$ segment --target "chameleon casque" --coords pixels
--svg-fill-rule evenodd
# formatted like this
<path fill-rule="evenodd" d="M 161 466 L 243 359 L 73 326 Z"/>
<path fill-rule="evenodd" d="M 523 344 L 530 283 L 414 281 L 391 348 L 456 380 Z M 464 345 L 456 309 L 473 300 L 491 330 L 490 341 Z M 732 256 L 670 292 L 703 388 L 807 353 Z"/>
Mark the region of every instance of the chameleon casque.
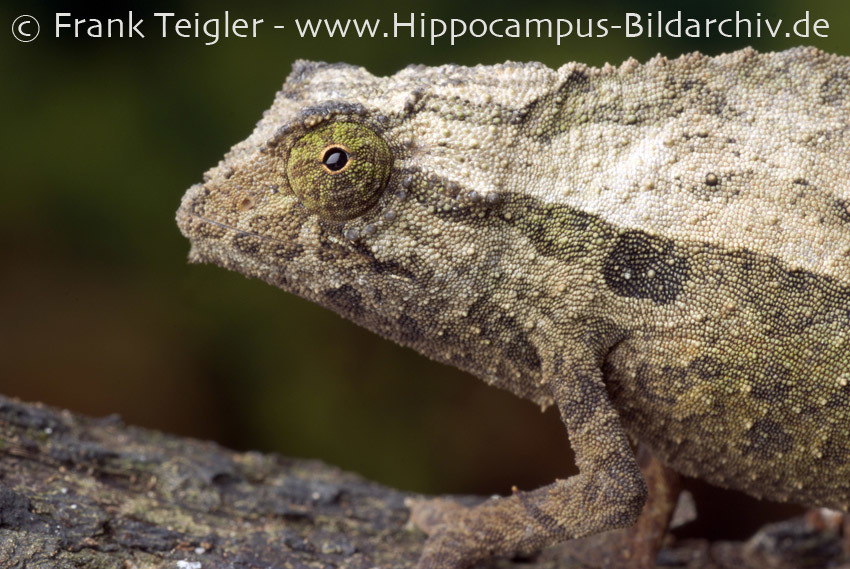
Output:
<path fill-rule="evenodd" d="M 672 470 L 760 497 L 848 511 L 850 495 L 850 60 L 807 47 L 761 55 L 750 48 L 712 58 L 698 54 L 595 68 L 572 62 L 556 70 L 534 63 L 485 66 L 411 66 L 387 78 L 350 65 L 298 62 L 250 138 L 238 144 L 185 195 L 176 218 L 191 243 L 190 260 L 218 264 L 313 300 L 378 333 L 543 406 L 557 404 L 576 455 L 579 474 L 539 489 L 492 499 L 470 509 L 439 500 L 415 504 L 414 512 L 430 535 L 418 568 L 464 568 L 488 556 L 530 553 L 555 542 L 634 524 L 646 500 L 647 488 L 629 441 L 641 443 Z"/>

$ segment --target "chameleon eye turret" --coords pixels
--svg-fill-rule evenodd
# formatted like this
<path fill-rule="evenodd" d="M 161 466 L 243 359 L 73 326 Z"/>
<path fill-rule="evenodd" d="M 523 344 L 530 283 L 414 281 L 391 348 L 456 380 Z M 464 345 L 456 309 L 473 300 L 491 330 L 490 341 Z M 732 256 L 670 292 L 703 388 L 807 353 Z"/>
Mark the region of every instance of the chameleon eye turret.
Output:
<path fill-rule="evenodd" d="M 374 206 L 382 194 L 390 174 L 393 160 L 389 146 L 374 130 L 358 123 L 341 121 L 322 125 L 302 136 L 294 145 L 289 154 L 286 166 L 286 174 L 291 189 L 307 210 L 325 219 L 343 221 L 360 216 Z"/>

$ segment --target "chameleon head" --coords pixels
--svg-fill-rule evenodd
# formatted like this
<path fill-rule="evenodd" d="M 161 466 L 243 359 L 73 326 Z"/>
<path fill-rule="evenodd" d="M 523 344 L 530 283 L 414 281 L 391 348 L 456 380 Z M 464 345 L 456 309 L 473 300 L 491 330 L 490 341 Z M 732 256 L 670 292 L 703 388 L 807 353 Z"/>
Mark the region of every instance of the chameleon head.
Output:
<path fill-rule="evenodd" d="M 517 298 L 497 298 L 506 291 L 514 292 L 503 280 L 518 276 L 512 267 L 523 266 L 532 271 L 534 264 L 514 257 L 525 254 L 508 231 L 492 230 L 492 222 L 503 214 L 503 197 L 495 191 L 506 167 L 498 133 L 482 120 L 456 120 L 463 104 L 471 105 L 457 96 L 435 95 L 438 83 L 455 90 L 460 84 L 438 68 L 432 78 L 412 68 L 385 79 L 354 66 L 299 63 L 251 136 L 231 150 L 224 160 L 186 193 L 177 216 L 181 230 L 192 242 L 190 257 L 194 262 L 212 262 L 268 282 L 330 308 L 376 332 L 440 359 L 485 375 L 536 373 L 537 359 L 526 337 L 518 340 L 514 317 L 490 309 L 492 301 L 516 306 Z M 525 347 L 528 355 L 507 371 L 481 362 L 493 360 L 490 350 L 510 345 Z M 501 317 L 497 324 L 483 319 Z"/>
<path fill-rule="evenodd" d="M 379 262 L 366 243 L 386 229 L 385 225 L 397 215 L 388 202 L 393 201 L 392 188 L 398 185 L 398 172 L 394 172 L 395 154 L 386 137 L 386 129 L 377 121 L 367 119 L 365 109 L 332 101 L 290 101 L 279 96 L 275 105 L 248 140 L 235 146 L 221 163 L 207 173 L 204 183 L 192 187 L 185 195 L 177 216 L 181 231 L 192 241 L 191 261 L 212 262 L 266 281 L 326 305 L 334 290 L 341 291 L 336 309 L 350 317 L 361 311 L 365 290 L 356 290 L 351 281 L 356 278 L 363 284 L 370 279 L 369 267 Z M 307 94 L 287 83 L 282 93 L 298 98 Z"/>

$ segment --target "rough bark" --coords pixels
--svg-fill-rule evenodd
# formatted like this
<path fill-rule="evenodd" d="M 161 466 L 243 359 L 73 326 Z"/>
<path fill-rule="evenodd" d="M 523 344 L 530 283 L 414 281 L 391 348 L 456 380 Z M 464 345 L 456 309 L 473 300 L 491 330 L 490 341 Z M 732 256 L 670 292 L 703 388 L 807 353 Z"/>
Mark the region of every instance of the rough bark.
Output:
<path fill-rule="evenodd" d="M 412 568 L 424 541 L 424 534 L 408 526 L 404 499 L 415 495 L 387 488 L 318 462 L 256 453 L 235 453 L 210 442 L 185 439 L 124 425 L 117 417 L 94 419 L 36 404 L 26 404 L 0 396 L 0 567 L 38 569 L 110 569 L 177 568 L 182 569 L 253 568 Z M 771 566 L 771 559 L 789 560 L 788 544 L 803 540 L 783 526 L 781 535 L 789 539 L 761 540 L 755 566 L 746 561 L 748 544 L 692 542 L 665 549 L 660 558 L 680 567 Z M 553 548 L 534 560 L 501 560 L 485 566 L 530 569 L 582 567 L 565 548 Z M 809 551 L 839 559 L 838 536 L 822 532 L 806 534 Z"/>

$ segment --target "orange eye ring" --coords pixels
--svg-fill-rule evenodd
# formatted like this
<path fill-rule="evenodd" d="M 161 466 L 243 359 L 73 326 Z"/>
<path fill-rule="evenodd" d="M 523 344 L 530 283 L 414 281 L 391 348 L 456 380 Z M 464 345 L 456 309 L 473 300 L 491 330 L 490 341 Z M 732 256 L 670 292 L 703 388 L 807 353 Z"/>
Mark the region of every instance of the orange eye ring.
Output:
<path fill-rule="evenodd" d="M 340 174 L 346 170 L 352 162 L 352 152 L 346 146 L 339 144 L 332 144 L 323 149 L 321 153 L 321 161 L 323 169 L 328 173 L 332 175 L 336 175 Z"/>

